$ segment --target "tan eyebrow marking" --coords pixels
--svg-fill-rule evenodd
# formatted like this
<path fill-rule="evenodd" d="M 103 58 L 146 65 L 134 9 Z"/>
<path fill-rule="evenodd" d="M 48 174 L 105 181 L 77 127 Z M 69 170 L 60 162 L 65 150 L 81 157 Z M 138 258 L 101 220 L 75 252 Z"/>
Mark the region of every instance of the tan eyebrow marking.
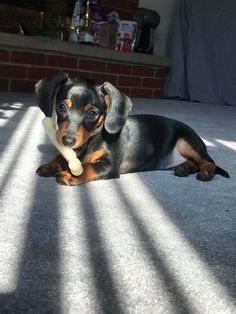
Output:
<path fill-rule="evenodd" d="M 94 107 L 90 104 L 87 104 L 84 109 L 86 110 L 84 111 L 88 111 Z"/>
<path fill-rule="evenodd" d="M 72 103 L 71 99 L 65 99 L 64 101 L 66 105 L 70 108 L 72 107 Z"/>

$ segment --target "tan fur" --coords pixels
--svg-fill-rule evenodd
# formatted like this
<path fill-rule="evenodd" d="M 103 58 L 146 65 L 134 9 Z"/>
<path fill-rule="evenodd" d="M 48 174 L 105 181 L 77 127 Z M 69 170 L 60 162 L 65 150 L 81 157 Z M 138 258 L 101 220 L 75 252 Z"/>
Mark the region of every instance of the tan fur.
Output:
<path fill-rule="evenodd" d="M 94 163 L 103 156 L 105 155 L 105 153 L 104 149 L 99 149 L 101 150 L 98 150 L 87 155 L 85 158 L 83 162 L 86 163 Z"/>
<path fill-rule="evenodd" d="M 177 148 L 180 153 L 184 158 L 189 159 L 191 158 L 193 160 L 198 164 L 202 161 L 202 159 L 199 155 L 192 147 L 188 142 L 183 139 L 179 139 L 176 144 Z"/>
<path fill-rule="evenodd" d="M 64 101 L 66 105 L 70 108 L 71 108 L 73 103 L 72 103 L 71 99 L 65 99 Z"/>

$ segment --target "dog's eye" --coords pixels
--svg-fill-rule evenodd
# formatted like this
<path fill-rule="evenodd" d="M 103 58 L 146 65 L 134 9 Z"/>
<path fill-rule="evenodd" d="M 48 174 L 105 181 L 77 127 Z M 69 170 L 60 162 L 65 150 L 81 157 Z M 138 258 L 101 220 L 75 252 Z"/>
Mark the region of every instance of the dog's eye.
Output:
<path fill-rule="evenodd" d="M 87 114 L 87 118 L 91 120 L 93 120 L 97 117 L 98 113 L 98 112 L 94 110 L 90 110 Z"/>
<path fill-rule="evenodd" d="M 59 103 L 57 106 L 57 110 L 60 112 L 66 112 L 67 111 L 67 107 L 66 104 L 62 103 Z"/>

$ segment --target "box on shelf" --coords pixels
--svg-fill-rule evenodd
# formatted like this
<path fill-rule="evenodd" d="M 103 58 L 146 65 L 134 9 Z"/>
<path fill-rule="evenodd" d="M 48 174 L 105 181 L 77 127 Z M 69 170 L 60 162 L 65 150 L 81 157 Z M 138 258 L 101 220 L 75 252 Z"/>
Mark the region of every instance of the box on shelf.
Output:
<path fill-rule="evenodd" d="M 116 43 L 116 48 L 117 50 L 128 51 L 133 51 L 135 41 L 136 37 L 137 29 L 137 23 L 133 21 L 123 20 L 121 20 L 118 25 L 118 29 Z"/>
<path fill-rule="evenodd" d="M 117 29 L 118 26 L 117 23 L 103 22 L 98 22 L 92 21 L 92 28 L 95 35 L 95 39 L 96 45 L 97 45 L 101 47 L 115 49 L 116 45 L 116 41 Z"/>

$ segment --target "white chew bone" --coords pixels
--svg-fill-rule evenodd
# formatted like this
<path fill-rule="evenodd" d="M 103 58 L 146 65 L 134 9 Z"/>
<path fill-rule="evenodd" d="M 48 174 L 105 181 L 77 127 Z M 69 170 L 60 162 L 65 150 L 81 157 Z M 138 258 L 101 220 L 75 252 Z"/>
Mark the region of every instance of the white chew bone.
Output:
<path fill-rule="evenodd" d="M 56 136 L 56 129 L 53 120 L 49 117 L 45 117 L 42 122 L 46 134 L 47 134 L 51 141 L 68 163 L 68 165 L 73 175 L 78 176 L 82 174 L 83 170 L 83 168 L 80 161 L 76 156 L 76 154 L 72 148 L 66 147 L 62 145 L 57 141 Z"/>

